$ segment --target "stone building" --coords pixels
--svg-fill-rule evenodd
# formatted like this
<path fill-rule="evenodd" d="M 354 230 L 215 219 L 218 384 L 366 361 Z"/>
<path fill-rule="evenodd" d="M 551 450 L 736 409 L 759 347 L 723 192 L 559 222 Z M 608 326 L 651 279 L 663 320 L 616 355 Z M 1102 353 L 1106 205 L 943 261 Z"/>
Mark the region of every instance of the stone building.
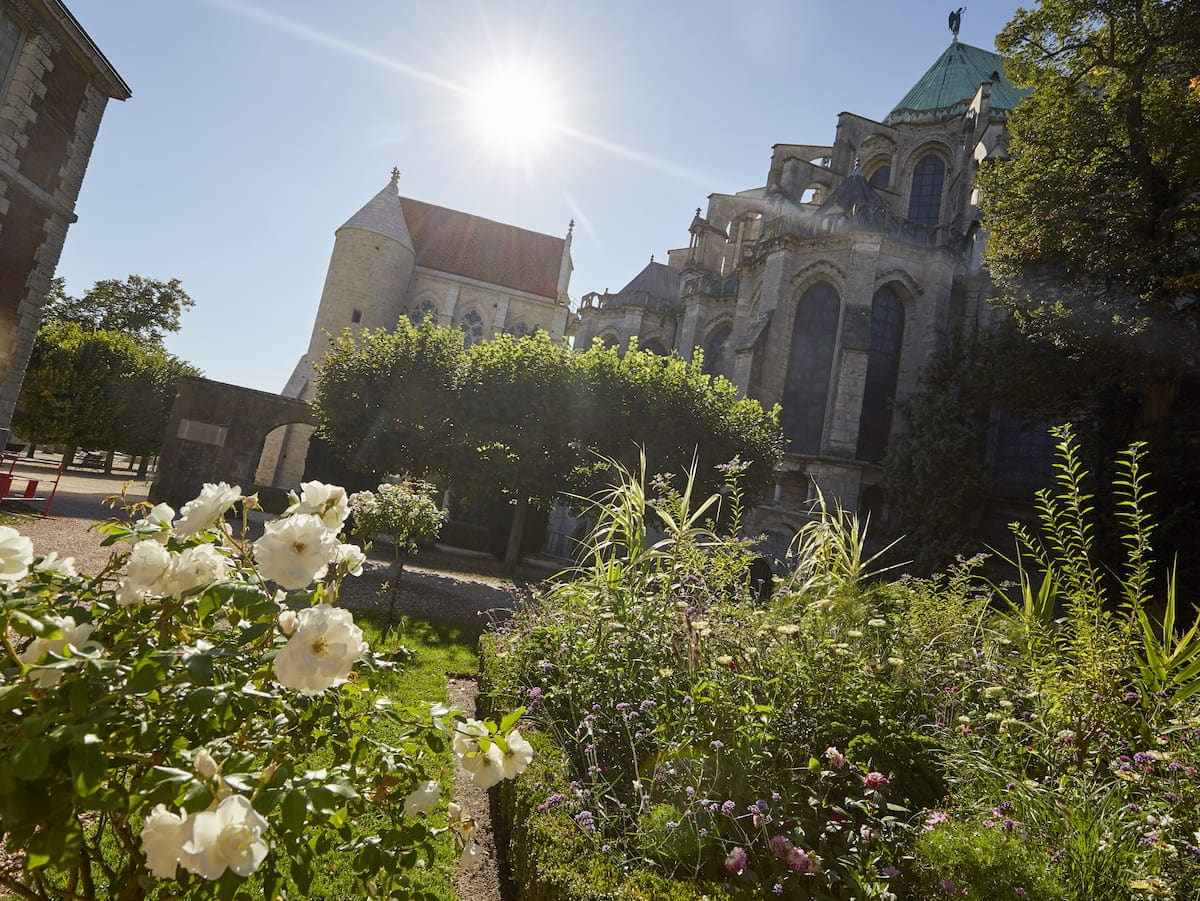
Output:
<path fill-rule="evenodd" d="M 571 272 L 571 231 L 559 238 L 398 195 L 399 172 L 394 169 L 389 183 L 335 232 L 335 242 L 307 353 L 299 361 L 282 394 L 311 402 L 314 396 L 314 365 L 329 348 L 330 337 L 349 329 L 393 329 L 402 316 L 415 323 L 432 316 L 439 324 L 461 328 L 468 346 L 502 333 L 521 335 L 541 330 L 557 341 L 565 336 L 570 318 L 568 288 Z M 268 436 L 257 472 L 257 483 L 289 487 L 297 486 L 303 474 L 311 425 L 289 425 Z"/>
<path fill-rule="evenodd" d="M 780 403 L 787 450 L 772 499 L 758 509 L 752 527 L 767 534 L 776 553 L 786 547 L 817 487 L 848 509 L 875 508 L 880 502 L 881 463 L 891 437 L 904 425 L 893 415 L 896 403 L 915 390 L 923 368 L 952 335 L 990 320 L 989 283 L 979 263 L 983 240 L 972 182 L 981 162 L 1005 153 L 1005 119 L 1022 95 L 1005 77 L 1001 56 L 959 42 L 954 41 L 881 121 L 848 112 L 839 116 L 832 144 L 775 144 L 765 184 L 732 194 L 713 194 L 691 220 L 688 245 L 670 251 L 666 264 L 651 261 L 622 291 L 585 294 L 575 344 L 584 347 L 596 339 L 622 347 L 635 337 L 640 347 L 690 357 L 701 347 L 706 365 L 767 406 Z"/>
<path fill-rule="evenodd" d="M 132 92 L 64 5 L 56 0 L 0 0 L 0 440 L 0 447 L 7 443 L 12 415 L 40 321 L 41 312 L 70 224 L 76 220 L 74 207 L 107 100 L 129 98 Z"/>

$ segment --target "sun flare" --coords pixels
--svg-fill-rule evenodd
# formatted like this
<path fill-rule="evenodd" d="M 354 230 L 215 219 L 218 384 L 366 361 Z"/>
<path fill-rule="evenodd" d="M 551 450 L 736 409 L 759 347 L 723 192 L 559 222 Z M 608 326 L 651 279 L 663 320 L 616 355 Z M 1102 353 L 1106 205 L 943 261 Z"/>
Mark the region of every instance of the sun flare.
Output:
<path fill-rule="evenodd" d="M 543 145 L 558 128 L 560 114 L 557 101 L 546 78 L 533 70 L 509 67 L 498 71 L 480 84 L 474 94 L 473 120 L 489 143 L 513 151 L 525 150 Z"/>

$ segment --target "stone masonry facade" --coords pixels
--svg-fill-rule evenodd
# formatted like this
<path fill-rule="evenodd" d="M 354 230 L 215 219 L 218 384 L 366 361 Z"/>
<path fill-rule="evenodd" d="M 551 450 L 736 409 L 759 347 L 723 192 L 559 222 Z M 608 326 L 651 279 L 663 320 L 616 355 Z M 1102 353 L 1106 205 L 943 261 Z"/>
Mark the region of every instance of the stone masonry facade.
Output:
<path fill-rule="evenodd" d="M 0 0 L 0 163 L 0 438 L 7 444 L 12 416 L 40 320 L 41 312 L 70 224 L 76 220 L 74 207 L 108 99 L 128 99 L 130 90 L 62 3 L 52 0 Z"/>

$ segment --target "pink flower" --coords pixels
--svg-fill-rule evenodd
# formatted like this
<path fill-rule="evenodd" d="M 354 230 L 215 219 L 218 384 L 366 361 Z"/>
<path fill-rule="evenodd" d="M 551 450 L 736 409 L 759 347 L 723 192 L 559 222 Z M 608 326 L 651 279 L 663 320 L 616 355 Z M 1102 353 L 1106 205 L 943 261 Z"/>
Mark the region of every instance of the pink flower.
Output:
<path fill-rule="evenodd" d="M 769 846 L 772 853 L 775 857 L 781 859 L 787 856 L 793 847 L 791 841 L 787 836 L 781 835 L 776 835 L 770 839 Z"/>
<path fill-rule="evenodd" d="M 847 759 L 836 747 L 832 746 L 826 749 L 825 756 L 829 764 L 836 769 L 844 767 L 847 763 Z"/>
<path fill-rule="evenodd" d="M 745 870 L 748 860 L 746 851 L 740 847 L 735 847 L 730 853 L 725 860 L 724 865 L 725 871 L 731 875 L 739 875 Z"/>
<path fill-rule="evenodd" d="M 947 813 L 939 811 L 932 811 L 923 826 L 923 831 L 931 831 L 941 824 L 947 822 L 951 819 Z"/>
<path fill-rule="evenodd" d="M 810 861 L 808 856 L 804 850 L 798 847 L 793 847 L 787 852 L 786 859 L 786 864 L 789 870 L 796 872 L 804 872 L 808 870 Z"/>
<path fill-rule="evenodd" d="M 863 786 L 874 789 L 888 784 L 888 777 L 881 773 L 876 771 L 870 771 L 863 779 Z"/>

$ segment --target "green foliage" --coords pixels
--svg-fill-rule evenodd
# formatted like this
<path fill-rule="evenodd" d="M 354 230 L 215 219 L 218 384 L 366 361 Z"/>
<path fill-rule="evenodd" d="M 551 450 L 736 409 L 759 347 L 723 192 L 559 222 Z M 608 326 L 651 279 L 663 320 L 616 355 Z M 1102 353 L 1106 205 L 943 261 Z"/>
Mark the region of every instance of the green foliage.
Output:
<path fill-rule="evenodd" d="M 458 404 L 465 363 L 462 332 L 438 327 L 428 320 L 416 327 L 402 316 L 394 331 L 345 332 L 333 340 L 330 350 L 318 365 L 317 392 L 313 407 L 319 434 L 350 467 L 380 475 L 403 470 L 419 478 L 446 472 L 451 461 L 446 452 L 458 441 Z"/>
<path fill-rule="evenodd" d="M 914 853 L 920 876 L 920 897 L 926 899 L 948 898 L 993 899 L 1020 897 L 1032 901 L 1057 901 L 1071 897 L 1060 882 L 1061 876 L 1047 866 L 1044 853 L 1028 844 L 1028 840 L 1010 831 L 983 827 L 976 823 L 952 823 L 923 833 L 916 842 Z M 1024 894 L 1017 895 L 1015 889 L 1020 889 Z"/>
<path fill-rule="evenodd" d="M 783 440 L 778 420 L 778 407 L 766 412 L 756 400 L 740 397 L 735 386 L 722 377 L 705 374 L 701 352 L 688 362 L 675 355 L 665 358 L 632 345 L 622 354 L 598 341 L 576 357 L 587 400 L 583 410 L 581 425 L 585 443 L 632 470 L 642 450 L 652 466 L 677 471 L 695 460 L 695 493 L 702 497 L 718 489 L 723 481 L 717 467 L 737 457 L 747 464 L 742 484 L 749 497 L 757 497 L 773 482 L 775 466 L 782 457 Z M 598 490 L 605 481 L 602 471 L 598 479 L 586 480 L 579 487 L 585 492 Z"/>
<path fill-rule="evenodd" d="M 1200 9 L 1187 0 L 1134 3 L 1123 0 L 1043 0 L 1036 9 L 1021 9 L 997 39 L 1011 79 L 1034 90 L 1008 117 L 1010 159 L 987 166 L 980 173 L 986 226 L 990 232 L 986 259 L 1008 305 L 1022 314 L 1022 323 L 1064 345 L 1106 346 L 1106 352 L 1131 353 L 1145 365 L 1193 368 L 1200 362 L 1193 330 L 1200 312 L 1200 256 L 1195 239 L 1200 223 L 1200 110 L 1191 83 L 1200 53 Z"/>
<path fill-rule="evenodd" d="M 145 345 L 132 336 L 112 331 L 90 330 L 74 322 L 50 322 L 38 332 L 14 415 L 14 430 L 37 444 L 55 443 L 92 448 L 117 449 L 137 454 L 154 453 L 160 448 L 179 378 L 201 374 L 194 367 L 165 352 L 159 345 Z"/>
<path fill-rule="evenodd" d="M 160 344 L 166 332 L 178 332 L 181 326 L 180 319 L 182 313 L 195 304 L 182 287 L 178 278 L 165 282 L 132 274 L 125 280 L 110 279 L 98 281 L 81 299 L 66 295 L 64 279 L 55 278 L 43 309 L 43 322 L 74 322 L 87 330 L 117 332 L 135 338 L 142 343 Z"/>

